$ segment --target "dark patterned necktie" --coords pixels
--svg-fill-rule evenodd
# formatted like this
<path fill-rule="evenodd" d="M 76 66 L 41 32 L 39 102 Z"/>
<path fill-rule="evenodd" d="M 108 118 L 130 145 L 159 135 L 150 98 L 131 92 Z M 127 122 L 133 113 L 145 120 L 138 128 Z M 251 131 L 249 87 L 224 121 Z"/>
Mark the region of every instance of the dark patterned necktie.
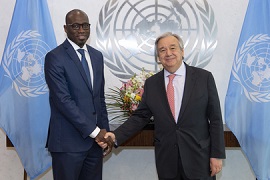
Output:
<path fill-rule="evenodd" d="M 78 52 L 82 55 L 81 62 L 87 77 L 89 85 L 92 87 L 90 73 L 89 67 L 86 59 L 84 49 L 78 49 Z"/>

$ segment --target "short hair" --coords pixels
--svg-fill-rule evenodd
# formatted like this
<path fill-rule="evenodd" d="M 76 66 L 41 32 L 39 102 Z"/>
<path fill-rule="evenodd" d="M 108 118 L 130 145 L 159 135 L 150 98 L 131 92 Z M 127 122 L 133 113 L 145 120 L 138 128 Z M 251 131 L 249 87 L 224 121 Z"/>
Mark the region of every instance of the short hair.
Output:
<path fill-rule="evenodd" d="M 69 17 L 76 13 L 80 13 L 84 14 L 88 19 L 88 15 L 83 11 L 79 9 L 74 9 L 70 11 L 66 14 L 65 21 L 67 25 L 68 23 L 68 21 Z"/>
<path fill-rule="evenodd" d="M 171 36 L 175 37 L 178 41 L 180 49 L 183 50 L 184 48 L 184 46 L 182 38 L 178 35 L 171 32 L 167 32 L 163 34 L 158 37 L 157 38 L 155 42 L 155 57 L 159 56 L 158 55 L 158 50 L 157 45 L 160 40 L 166 37 Z"/>

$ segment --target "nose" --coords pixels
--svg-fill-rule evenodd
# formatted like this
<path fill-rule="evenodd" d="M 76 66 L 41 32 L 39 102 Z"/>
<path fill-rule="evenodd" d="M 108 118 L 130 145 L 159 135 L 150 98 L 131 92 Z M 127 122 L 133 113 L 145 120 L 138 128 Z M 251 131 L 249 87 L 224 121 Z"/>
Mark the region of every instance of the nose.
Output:
<path fill-rule="evenodd" d="M 85 31 L 82 26 L 81 24 L 79 27 L 79 29 L 78 31 L 82 32 L 80 31 Z"/>
<path fill-rule="evenodd" d="M 172 54 L 172 51 L 169 49 L 166 50 L 166 55 L 169 56 Z"/>

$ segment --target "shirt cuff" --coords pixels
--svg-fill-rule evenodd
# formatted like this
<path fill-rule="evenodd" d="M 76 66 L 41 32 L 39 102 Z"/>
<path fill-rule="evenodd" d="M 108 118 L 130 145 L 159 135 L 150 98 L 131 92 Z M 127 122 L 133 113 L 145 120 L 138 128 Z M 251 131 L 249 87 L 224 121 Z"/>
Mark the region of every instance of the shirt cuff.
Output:
<path fill-rule="evenodd" d="M 94 131 L 89 135 L 91 138 L 96 138 L 96 137 L 99 133 L 100 132 L 100 128 L 98 127 L 96 127 Z"/>

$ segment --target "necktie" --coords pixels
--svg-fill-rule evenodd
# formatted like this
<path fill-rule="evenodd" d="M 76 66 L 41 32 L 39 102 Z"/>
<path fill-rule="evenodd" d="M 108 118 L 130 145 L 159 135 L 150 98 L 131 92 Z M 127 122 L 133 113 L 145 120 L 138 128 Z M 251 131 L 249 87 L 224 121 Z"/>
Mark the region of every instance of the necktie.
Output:
<path fill-rule="evenodd" d="M 174 118 L 175 118 L 175 106 L 174 97 L 174 93 L 173 80 L 176 75 L 174 74 L 172 74 L 168 76 L 169 78 L 169 82 L 167 86 L 167 96 L 170 107 L 172 113 Z"/>
<path fill-rule="evenodd" d="M 89 68 L 85 55 L 84 49 L 78 49 L 78 52 L 82 55 L 81 62 L 87 77 L 89 85 L 91 86 L 89 87 L 92 87 L 90 75 L 90 71 Z"/>

